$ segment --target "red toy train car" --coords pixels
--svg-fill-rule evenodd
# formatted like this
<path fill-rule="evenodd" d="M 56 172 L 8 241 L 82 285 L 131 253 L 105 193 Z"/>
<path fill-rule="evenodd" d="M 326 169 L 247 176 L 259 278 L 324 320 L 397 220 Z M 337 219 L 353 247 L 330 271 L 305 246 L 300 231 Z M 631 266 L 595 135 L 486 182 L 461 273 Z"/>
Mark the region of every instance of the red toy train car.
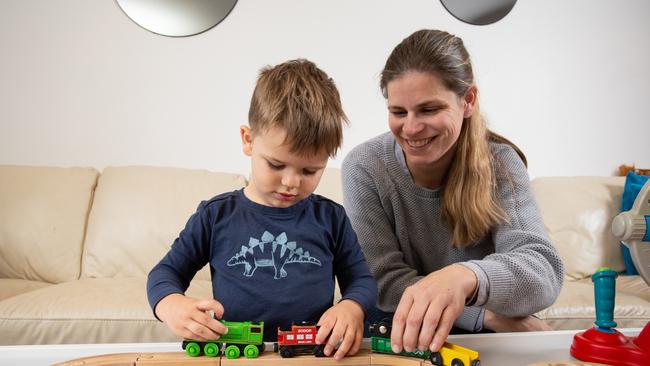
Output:
<path fill-rule="evenodd" d="M 274 345 L 274 351 L 279 352 L 282 358 L 289 358 L 298 355 L 314 355 L 317 357 L 324 357 L 325 355 L 324 351 L 325 345 L 323 344 L 316 344 L 316 337 L 319 327 L 314 324 L 306 323 L 294 324 L 293 323 L 290 330 L 283 330 L 278 326 L 278 332 L 277 341 Z"/>

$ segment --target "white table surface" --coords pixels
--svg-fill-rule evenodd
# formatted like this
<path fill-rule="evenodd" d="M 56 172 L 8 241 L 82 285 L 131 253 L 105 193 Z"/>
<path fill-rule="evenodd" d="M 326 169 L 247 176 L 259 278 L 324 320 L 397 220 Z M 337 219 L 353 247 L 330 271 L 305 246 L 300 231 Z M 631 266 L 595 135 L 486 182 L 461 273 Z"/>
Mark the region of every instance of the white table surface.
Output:
<path fill-rule="evenodd" d="M 458 335 L 449 336 L 449 341 L 477 351 L 480 355 L 482 366 L 520 366 L 543 361 L 576 361 L 570 355 L 569 350 L 574 335 L 581 330 L 563 331 Z M 156 352 L 176 352 L 181 351 L 180 342 L 172 343 L 92 344 L 9 346 L 0 346 L 0 365 L 17 365 L 34 366 L 46 365 L 94 355 L 117 353 Z M 639 335 L 641 328 L 617 329 L 627 336 Z"/>

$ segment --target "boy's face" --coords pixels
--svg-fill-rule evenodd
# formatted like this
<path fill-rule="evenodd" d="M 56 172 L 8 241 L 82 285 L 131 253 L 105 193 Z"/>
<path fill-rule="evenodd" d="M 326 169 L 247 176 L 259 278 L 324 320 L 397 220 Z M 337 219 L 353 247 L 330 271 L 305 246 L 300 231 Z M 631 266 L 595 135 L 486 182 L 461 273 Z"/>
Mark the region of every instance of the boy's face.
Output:
<path fill-rule="evenodd" d="M 275 127 L 252 135 L 249 126 L 241 126 L 240 131 L 244 153 L 252 158 L 252 170 L 250 182 L 244 191 L 247 197 L 255 202 L 266 206 L 284 208 L 289 207 L 307 197 L 316 189 L 327 163 L 329 156 L 324 150 L 313 156 L 307 157 L 290 152 L 290 146 L 284 144 L 286 133 L 283 128 Z"/>

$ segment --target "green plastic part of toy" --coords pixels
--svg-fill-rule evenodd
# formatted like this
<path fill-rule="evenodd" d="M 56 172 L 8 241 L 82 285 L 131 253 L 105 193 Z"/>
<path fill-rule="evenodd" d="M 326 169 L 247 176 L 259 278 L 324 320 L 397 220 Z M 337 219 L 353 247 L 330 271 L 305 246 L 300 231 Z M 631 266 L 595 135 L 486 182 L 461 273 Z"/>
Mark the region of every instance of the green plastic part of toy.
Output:
<path fill-rule="evenodd" d="M 204 355 L 207 357 L 215 357 L 219 355 L 219 347 L 217 344 L 213 343 L 207 343 L 204 347 Z"/>
<path fill-rule="evenodd" d="M 189 342 L 191 343 L 187 343 L 185 350 L 187 355 L 192 357 L 196 357 L 200 355 L 201 349 L 198 343 L 194 342 Z"/>
<path fill-rule="evenodd" d="M 228 346 L 227 346 L 224 353 L 225 353 L 227 359 L 237 359 L 240 355 L 240 351 L 237 345 L 230 345 Z"/>
<path fill-rule="evenodd" d="M 244 356 L 247 358 L 257 358 L 259 354 L 259 350 L 257 346 L 255 345 L 247 345 L 244 349 Z"/>

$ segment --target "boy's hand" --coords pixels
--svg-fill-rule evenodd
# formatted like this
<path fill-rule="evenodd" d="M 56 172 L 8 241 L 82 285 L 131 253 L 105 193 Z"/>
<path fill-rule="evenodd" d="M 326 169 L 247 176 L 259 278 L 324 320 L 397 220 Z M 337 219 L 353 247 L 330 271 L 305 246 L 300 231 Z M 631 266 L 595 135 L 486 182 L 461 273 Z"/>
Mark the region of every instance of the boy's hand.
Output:
<path fill-rule="evenodd" d="M 203 300 L 187 297 L 181 294 L 170 294 L 162 299 L 155 307 L 155 313 L 176 335 L 187 339 L 204 340 L 215 340 L 219 339 L 220 335 L 227 333 L 228 329 L 224 324 L 210 316 L 209 311 L 213 311 L 217 319 L 223 315 L 224 310 L 223 306 L 216 300 Z"/>
<path fill-rule="evenodd" d="M 338 345 L 338 349 L 334 357 L 336 360 L 340 360 L 347 354 L 353 355 L 357 353 L 360 347 L 363 336 L 363 330 L 364 312 L 361 306 L 355 301 L 346 299 L 340 302 L 329 309 L 322 315 L 318 323 L 320 327 L 316 339 L 316 344 L 321 344 L 328 340 L 324 350 L 326 356 L 330 356 L 333 351 Z"/>

